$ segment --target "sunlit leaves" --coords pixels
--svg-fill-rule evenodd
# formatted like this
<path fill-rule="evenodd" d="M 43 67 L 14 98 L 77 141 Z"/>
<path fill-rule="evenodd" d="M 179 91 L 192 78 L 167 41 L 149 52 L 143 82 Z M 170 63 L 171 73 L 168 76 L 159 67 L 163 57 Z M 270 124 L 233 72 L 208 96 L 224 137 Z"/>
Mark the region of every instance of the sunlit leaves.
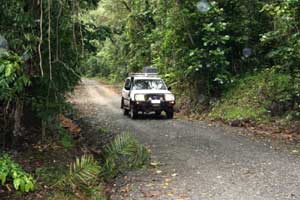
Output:
<path fill-rule="evenodd" d="M 0 177 L 1 185 L 5 185 L 7 182 L 7 180 L 11 180 L 15 189 L 16 190 L 20 190 L 23 192 L 29 192 L 34 190 L 35 186 L 35 182 L 32 176 L 24 171 L 24 170 L 7 155 L 1 155 L 0 160 Z"/>
<path fill-rule="evenodd" d="M 0 60 L 0 100 L 10 101 L 20 96 L 21 92 L 25 90 L 25 87 L 29 86 L 31 82 L 29 78 L 26 74 L 25 75 L 22 66 L 23 68 L 23 63 L 21 60 L 21 58 L 13 54 L 6 54 L 6 56 L 1 57 Z"/>

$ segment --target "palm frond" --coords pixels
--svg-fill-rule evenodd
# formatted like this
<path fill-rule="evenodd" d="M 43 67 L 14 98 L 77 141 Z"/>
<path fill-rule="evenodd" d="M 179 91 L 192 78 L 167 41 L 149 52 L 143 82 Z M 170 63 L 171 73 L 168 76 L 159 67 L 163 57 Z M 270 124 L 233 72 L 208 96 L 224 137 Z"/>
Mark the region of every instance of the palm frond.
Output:
<path fill-rule="evenodd" d="M 84 155 L 80 158 L 76 158 L 75 162 L 70 164 L 70 167 L 69 172 L 58 181 L 58 185 L 59 185 L 65 188 L 69 186 L 73 189 L 80 187 L 83 187 L 91 185 L 96 182 L 97 178 L 101 171 L 101 168 L 99 164 L 95 161 L 93 157 L 89 155 Z"/>
<path fill-rule="evenodd" d="M 106 149 L 106 158 L 104 166 L 104 177 L 111 177 L 123 172 L 129 169 L 133 169 L 140 168 L 148 164 L 150 160 L 150 156 L 148 152 L 144 146 L 140 145 L 136 138 L 128 133 L 124 133 L 117 136 L 114 140 Z"/>

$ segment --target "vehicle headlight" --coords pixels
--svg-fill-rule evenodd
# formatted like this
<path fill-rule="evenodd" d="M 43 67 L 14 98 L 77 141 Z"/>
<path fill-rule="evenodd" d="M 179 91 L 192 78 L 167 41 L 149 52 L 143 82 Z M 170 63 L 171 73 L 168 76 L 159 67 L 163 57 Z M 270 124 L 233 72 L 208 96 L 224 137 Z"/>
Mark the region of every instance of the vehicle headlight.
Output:
<path fill-rule="evenodd" d="M 136 94 L 135 96 L 135 100 L 138 101 L 145 101 L 145 95 L 141 94 Z"/>
<path fill-rule="evenodd" d="M 165 94 L 165 101 L 175 101 L 175 96 L 172 94 Z"/>

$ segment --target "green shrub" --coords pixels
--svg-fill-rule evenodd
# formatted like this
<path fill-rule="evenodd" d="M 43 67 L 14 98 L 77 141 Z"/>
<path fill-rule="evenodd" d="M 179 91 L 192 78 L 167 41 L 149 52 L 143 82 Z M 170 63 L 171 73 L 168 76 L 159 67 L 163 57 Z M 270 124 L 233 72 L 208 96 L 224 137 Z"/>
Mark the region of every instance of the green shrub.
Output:
<path fill-rule="evenodd" d="M 5 185 L 9 179 L 10 180 L 11 180 L 15 189 L 17 190 L 21 190 L 23 192 L 29 192 L 34 190 L 35 184 L 33 177 L 29 174 L 24 171 L 20 166 L 11 159 L 9 155 L 6 154 L 0 157 L 0 175 L 1 185 Z"/>
<path fill-rule="evenodd" d="M 235 82 L 233 87 L 229 88 L 227 92 L 224 93 L 220 101 L 215 105 L 213 107 L 209 115 L 212 119 L 237 120 L 249 120 L 262 121 L 269 120 L 271 116 L 270 113 L 270 107 L 273 102 L 284 104 L 287 104 L 291 99 L 291 77 L 284 73 L 280 73 L 278 67 L 274 67 L 257 73 L 253 75 L 249 75 Z"/>
<path fill-rule="evenodd" d="M 63 146 L 66 150 L 69 150 L 73 148 L 74 146 L 73 142 L 72 137 L 67 131 L 63 129 L 60 133 L 60 141 Z"/>
<path fill-rule="evenodd" d="M 148 164 L 150 160 L 150 156 L 149 153 L 145 147 L 139 144 L 139 142 L 133 136 L 128 133 L 123 133 L 125 134 L 118 135 L 110 145 L 106 148 L 105 157 L 105 162 L 104 166 L 103 175 L 106 178 L 114 177 L 118 174 L 126 171 L 132 169 L 142 168 Z"/>
<path fill-rule="evenodd" d="M 23 64 L 22 58 L 13 53 L 4 52 L 1 48 L 0 51 L 0 101 L 7 101 L 9 102 L 15 99 L 20 97 L 20 95 L 24 92 L 25 88 L 31 84 L 29 77 L 23 72 L 24 69 L 22 68 Z"/>
<path fill-rule="evenodd" d="M 73 148 L 74 147 L 73 140 L 73 139 L 70 133 L 64 128 L 63 128 L 61 124 L 57 122 L 54 126 L 56 132 L 57 130 L 59 138 L 59 143 L 67 150 L 69 150 Z"/>

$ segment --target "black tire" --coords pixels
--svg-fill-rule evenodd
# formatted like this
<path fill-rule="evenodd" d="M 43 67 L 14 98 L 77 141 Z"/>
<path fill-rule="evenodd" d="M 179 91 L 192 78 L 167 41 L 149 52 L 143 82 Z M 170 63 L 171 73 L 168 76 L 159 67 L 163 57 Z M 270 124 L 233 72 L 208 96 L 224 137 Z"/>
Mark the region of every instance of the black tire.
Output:
<path fill-rule="evenodd" d="M 132 119 L 137 119 L 138 115 L 138 111 L 137 111 L 133 108 L 131 108 L 130 113 L 131 120 Z"/>
<path fill-rule="evenodd" d="M 121 103 L 121 109 L 125 108 L 124 107 L 124 98 L 122 96 Z"/>
<path fill-rule="evenodd" d="M 174 111 L 172 110 L 168 110 L 170 111 L 166 111 L 167 120 L 168 119 L 173 119 L 174 115 Z"/>
<path fill-rule="evenodd" d="M 123 113 L 125 116 L 129 115 L 129 110 L 128 110 L 124 108 L 123 111 Z"/>
<path fill-rule="evenodd" d="M 155 111 L 155 115 L 158 116 L 160 116 L 161 115 L 161 111 Z"/>

